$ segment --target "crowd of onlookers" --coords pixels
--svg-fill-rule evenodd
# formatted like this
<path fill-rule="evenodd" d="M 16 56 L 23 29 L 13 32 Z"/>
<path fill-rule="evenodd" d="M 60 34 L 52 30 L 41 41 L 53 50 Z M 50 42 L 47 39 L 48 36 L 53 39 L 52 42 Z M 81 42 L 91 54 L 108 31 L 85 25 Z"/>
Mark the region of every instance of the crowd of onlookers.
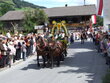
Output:
<path fill-rule="evenodd" d="M 21 60 L 21 59 L 25 61 L 29 56 L 36 54 L 36 41 L 40 38 L 38 37 L 42 37 L 44 39 L 48 39 L 48 41 L 54 40 L 59 39 L 57 40 L 64 39 L 65 36 L 64 33 L 57 34 L 57 35 L 55 34 L 54 38 L 51 33 L 47 32 L 47 33 L 40 34 L 42 33 L 34 34 L 36 33 L 30 33 L 26 35 L 23 35 L 23 33 L 16 33 L 13 35 L 10 34 L 10 32 L 7 32 L 6 35 L 0 34 L 0 67 L 4 67 L 9 65 L 10 68 L 11 66 L 11 64 L 17 62 L 15 61 Z"/>
<path fill-rule="evenodd" d="M 105 58 L 106 62 L 106 63 L 110 68 L 110 36 L 108 32 L 102 32 L 100 31 L 96 33 L 94 31 L 93 36 L 93 41 L 97 48 L 97 52 L 101 53 Z"/>
<path fill-rule="evenodd" d="M 78 33 L 75 32 L 71 33 L 70 38 L 70 43 L 73 43 L 75 39 L 76 40 L 81 40 L 81 44 L 84 44 L 84 40 L 85 41 L 88 39 L 92 40 L 90 39 L 92 39 L 94 44 L 96 45 L 97 52 L 104 56 L 106 61 L 106 63 L 110 68 L 110 36 L 109 32 L 104 32 L 100 31 L 92 32 L 93 33 L 85 31 L 80 31 L 82 32 L 76 32 Z"/>
<path fill-rule="evenodd" d="M 70 35 L 70 43 L 74 43 L 75 40 L 80 40 L 82 45 L 83 44 L 85 43 L 83 42 L 90 38 L 92 38 L 92 33 L 88 31 L 80 30 L 82 31 L 72 32 Z"/>
<path fill-rule="evenodd" d="M 24 36 L 22 33 L 13 35 L 10 35 L 10 32 L 6 32 L 8 33 L 5 35 L 0 34 L 0 67 L 4 67 L 9 65 L 10 68 L 12 66 L 10 65 L 18 60 L 23 59 L 25 62 L 26 58 L 27 58 L 32 55 L 36 52 L 36 36 L 38 35 L 31 33 Z"/>
<path fill-rule="evenodd" d="M 10 68 L 11 66 L 11 64 L 17 62 L 15 61 L 23 59 L 22 60 L 24 61 L 30 56 L 36 53 L 36 41 L 38 36 L 44 37 L 45 38 L 52 37 L 52 34 L 48 33 L 49 34 L 43 33 L 45 34 L 36 34 L 30 33 L 26 35 L 22 35 L 24 34 L 22 33 L 11 35 L 10 32 L 7 32 L 6 35 L 0 34 L 0 67 L 4 67 L 9 65 Z M 103 32 L 99 31 L 92 33 L 83 31 L 81 32 L 75 32 L 71 33 L 68 39 L 70 40 L 67 40 L 71 43 L 73 43 L 75 39 L 76 40 L 81 40 L 81 44 L 84 44 L 84 41 L 88 39 L 86 38 L 90 38 L 94 40 L 93 41 L 97 48 L 97 50 L 100 54 L 101 52 L 105 58 L 106 62 L 106 64 L 110 66 L 110 36 L 107 32 Z M 59 39 L 60 37 L 60 39 L 64 38 L 64 33 L 60 33 L 62 34 L 55 35 L 55 38 Z"/>

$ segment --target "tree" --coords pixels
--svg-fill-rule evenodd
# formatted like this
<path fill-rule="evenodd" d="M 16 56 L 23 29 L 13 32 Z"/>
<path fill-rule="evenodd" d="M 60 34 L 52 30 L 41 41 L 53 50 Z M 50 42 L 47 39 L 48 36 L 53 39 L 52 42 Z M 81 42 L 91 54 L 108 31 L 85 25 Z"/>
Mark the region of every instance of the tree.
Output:
<path fill-rule="evenodd" d="M 44 11 L 40 9 L 32 9 L 34 10 L 29 10 L 25 12 L 24 24 L 22 25 L 24 25 L 24 29 L 30 31 L 34 30 L 34 26 L 37 25 L 41 25 L 45 23 L 46 22 L 48 22 L 48 18 Z"/>
<path fill-rule="evenodd" d="M 99 26 L 103 26 L 103 17 L 99 16 L 97 16 L 96 19 L 97 19 L 97 23 L 92 26 L 98 27 Z"/>
<path fill-rule="evenodd" d="M 14 6 L 11 4 L 5 3 L 1 3 L 0 6 L 0 16 L 4 15 L 6 13 L 11 10 L 14 10 Z M 3 30 L 3 25 L 4 23 L 0 21 L 0 30 Z"/>
<path fill-rule="evenodd" d="M 3 2 L 0 6 L 0 14 L 1 16 L 8 12 L 8 11 L 13 10 L 14 10 L 14 6 L 10 4 L 4 3 Z"/>

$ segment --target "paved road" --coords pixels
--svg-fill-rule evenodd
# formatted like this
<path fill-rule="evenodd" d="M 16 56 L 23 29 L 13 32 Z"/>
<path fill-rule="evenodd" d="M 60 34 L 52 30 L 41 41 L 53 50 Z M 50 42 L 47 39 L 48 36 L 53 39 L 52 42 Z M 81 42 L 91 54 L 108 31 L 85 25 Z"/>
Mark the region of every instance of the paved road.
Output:
<path fill-rule="evenodd" d="M 87 42 L 83 45 L 78 42 L 74 43 L 76 44 L 72 44 L 68 50 L 68 57 L 64 60 L 66 61 L 62 62 L 60 67 L 54 67 L 53 69 L 47 68 L 38 68 L 36 64 L 36 57 L 34 56 L 29 59 L 28 60 L 17 65 L 12 67 L 13 68 L 8 69 L 4 71 L 0 72 L 0 83 L 102 83 L 102 78 L 104 75 L 107 69 L 107 66 L 105 65 L 105 61 L 103 57 L 101 56 L 95 51 L 93 43 Z"/>

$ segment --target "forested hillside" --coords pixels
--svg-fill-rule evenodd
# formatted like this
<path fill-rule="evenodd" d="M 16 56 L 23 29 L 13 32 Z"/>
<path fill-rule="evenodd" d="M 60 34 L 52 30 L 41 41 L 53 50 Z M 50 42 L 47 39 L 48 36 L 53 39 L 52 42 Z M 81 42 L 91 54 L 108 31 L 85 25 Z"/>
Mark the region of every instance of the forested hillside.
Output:
<path fill-rule="evenodd" d="M 13 4 L 14 6 L 13 0 L 0 0 L 0 5 L 4 3 L 11 4 Z"/>
<path fill-rule="evenodd" d="M 35 5 L 34 4 L 21 0 L 12 0 L 16 7 L 17 8 L 27 7 L 36 8 L 44 8 L 46 7 Z"/>
<path fill-rule="evenodd" d="M 15 9 L 18 8 L 30 7 L 31 8 L 44 8 L 46 7 L 35 5 L 34 4 L 21 0 L 0 0 L 0 5 L 5 3 L 8 4 L 12 5 Z"/>
<path fill-rule="evenodd" d="M 6 12 L 13 10 L 28 10 L 36 8 L 45 8 L 45 7 L 32 4 L 32 3 L 27 2 L 23 0 L 0 0 L 0 16 L 4 15 Z"/>

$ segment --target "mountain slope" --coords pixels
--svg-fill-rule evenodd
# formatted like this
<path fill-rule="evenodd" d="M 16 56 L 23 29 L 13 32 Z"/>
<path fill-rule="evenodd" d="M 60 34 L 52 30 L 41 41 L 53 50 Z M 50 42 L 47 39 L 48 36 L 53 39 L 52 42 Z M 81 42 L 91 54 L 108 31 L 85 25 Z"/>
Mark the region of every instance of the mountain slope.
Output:
<path fill-rule="evenodd" d="M 13 0 L 0 0 L 0 4 L 5 3 L 9 4 L 13 4 L 14 6 Z"/>
<path fill-rule="evenodd" d="M 23 9 L 27 7 L 34 8 L 44 8 L 46 7 L 35 5 L 34 4 L 21 0 L 0 0 L 0 4 L 6 3 L 14 6 L 15 10 L 17 8 L 22 9 L 23 7 Z"/>

